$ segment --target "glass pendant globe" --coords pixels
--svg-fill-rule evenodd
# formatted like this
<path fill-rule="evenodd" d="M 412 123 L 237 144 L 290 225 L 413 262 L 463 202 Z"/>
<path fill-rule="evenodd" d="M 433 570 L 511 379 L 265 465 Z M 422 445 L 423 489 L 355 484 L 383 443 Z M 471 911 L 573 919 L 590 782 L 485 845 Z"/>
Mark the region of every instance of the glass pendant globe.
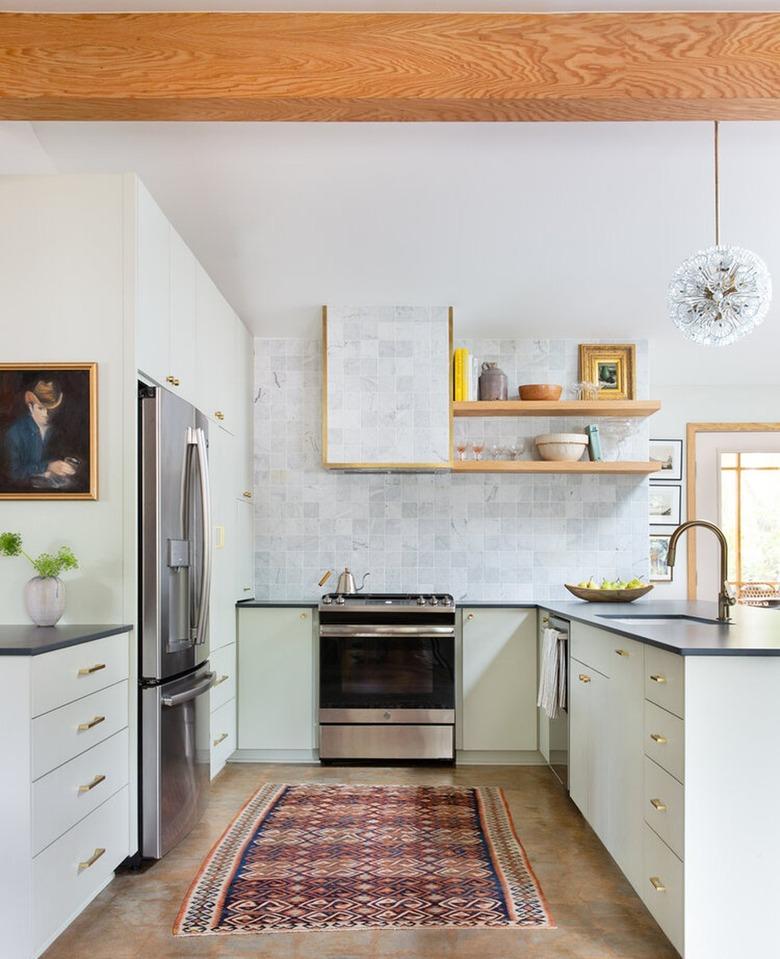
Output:
<path fill-rule="evenodd" d="M 695 254 L 683 262 L 674 273 L 668 292 L 668 305 L 670 317 L 683 334 L 695 342 L 706 345 L 722 346 L 730 344 L 753 331 L 765 319 L 771 300 L 771 278 L 763 260 L 750 251 L 739 247 L 716 245 Z"/>

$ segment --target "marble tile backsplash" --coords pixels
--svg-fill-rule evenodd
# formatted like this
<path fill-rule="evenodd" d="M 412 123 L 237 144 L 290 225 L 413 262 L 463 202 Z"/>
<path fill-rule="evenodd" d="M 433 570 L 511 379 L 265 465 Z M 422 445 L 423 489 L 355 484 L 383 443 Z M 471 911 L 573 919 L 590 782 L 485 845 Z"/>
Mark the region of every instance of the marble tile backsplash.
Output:
<path fill-rule="evenodd" d="M 369 588 L 374 591 L 450 591 L 460 600 L 544 600 L 567 596 L 562 583 L 589 577 L 648 575 L 647 480 L 630 476 L 512 475 L 358 474 L 327 471 L 321 467 L 321 344 L 319 339 L 262 338 L 255 340 L 255 398 L 254 402 L 256 515 L 255 546 L 256 593 L 257 599 L 315 599 L 323 591 L 316 585 L 324 570 L 349 566 L 356 575 L 370 570 Z M 455 346 L 466 346 L 483 360 L 496 360 L 508 376 L 512 392 L 523 382 L 558 382 L 569 386 L 577 380 L 577 342 L 572 340 L 458 340 Z M 523 438 L 529 443 L 523 458 L 534 458 L 531 439 L 540 433 L 582 429 L 584 421 L 565 418 L 491 418 L 455 421 L 472 438 L 482 435 L 488 444 Z M 647 459 L 648 426 L 640 419 L 633 434 L 624 440 L 621 459 Z M 647 347 L 638 343 L 638 397 L 647 397 Z M 607 454 L 617 446 L 606 435 Z M 609 420 L 599 421 L 606 432 Z"/>

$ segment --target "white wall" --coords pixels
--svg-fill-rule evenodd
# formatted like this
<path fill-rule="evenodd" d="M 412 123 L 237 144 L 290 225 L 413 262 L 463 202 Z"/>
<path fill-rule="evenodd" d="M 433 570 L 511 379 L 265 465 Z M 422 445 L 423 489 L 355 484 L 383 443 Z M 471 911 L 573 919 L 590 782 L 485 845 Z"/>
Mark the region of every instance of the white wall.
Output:
<path fill-rule="evenodd" d="M 125 300 L 123 233 L 123 182 L 121 176 L 49 177 L 0 178 L 0 286 L 0 362 L 96 361 L 98 365 L 99 403 L 99 499 L 95 501 L 0 501 L 0 529 L 20 532 L 28 552 L 35 554 L 69 544 L 81 562 L 79 571 L 66 575 L 67 609 L 63 623 L 132 622 L 135 617 L 125 598 L 127 501 L 133 480 L 132 463 L 126 462 L 127 406 L 122 397 L 134 396 L 124 368 Z M 0 558 L 0 623 L 28 622 L 22 600 L 22 585 L 35 573 L 23 558 Z"/>

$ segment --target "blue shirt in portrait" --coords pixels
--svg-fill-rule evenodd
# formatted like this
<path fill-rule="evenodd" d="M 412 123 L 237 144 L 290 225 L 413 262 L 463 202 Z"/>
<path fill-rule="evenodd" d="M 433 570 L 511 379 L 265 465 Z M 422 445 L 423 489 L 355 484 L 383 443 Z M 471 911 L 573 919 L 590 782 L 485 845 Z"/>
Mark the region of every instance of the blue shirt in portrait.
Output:
<path fill-rule="evenodd" d="M 16 420 L 7 431 L 4 440 L 4 456 L 7 473 L 11 480 L 17 482 L 29 479 L 46 471 L 50 457 L 46 454 L 47 441 L 51 431 L 47 431 L 46 440 L 41 436 L 41 432 L 29 412 Z"/>

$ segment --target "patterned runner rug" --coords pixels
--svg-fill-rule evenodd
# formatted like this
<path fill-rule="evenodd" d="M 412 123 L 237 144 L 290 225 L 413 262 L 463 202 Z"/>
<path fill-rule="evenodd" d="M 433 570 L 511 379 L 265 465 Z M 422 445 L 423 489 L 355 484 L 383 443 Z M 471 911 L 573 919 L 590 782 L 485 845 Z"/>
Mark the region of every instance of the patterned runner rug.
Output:
<path fill-rule="evenodd" d="M 175 935 L 190 935 L 422 927 L 483 928 L 554 927 L 545 899 L 515 832 L 503 791 L 496 788 L 316 784 L 294 785 L 267 784 L 249 800 L 208 855 L 186 895 L 173 929 Z"/>

